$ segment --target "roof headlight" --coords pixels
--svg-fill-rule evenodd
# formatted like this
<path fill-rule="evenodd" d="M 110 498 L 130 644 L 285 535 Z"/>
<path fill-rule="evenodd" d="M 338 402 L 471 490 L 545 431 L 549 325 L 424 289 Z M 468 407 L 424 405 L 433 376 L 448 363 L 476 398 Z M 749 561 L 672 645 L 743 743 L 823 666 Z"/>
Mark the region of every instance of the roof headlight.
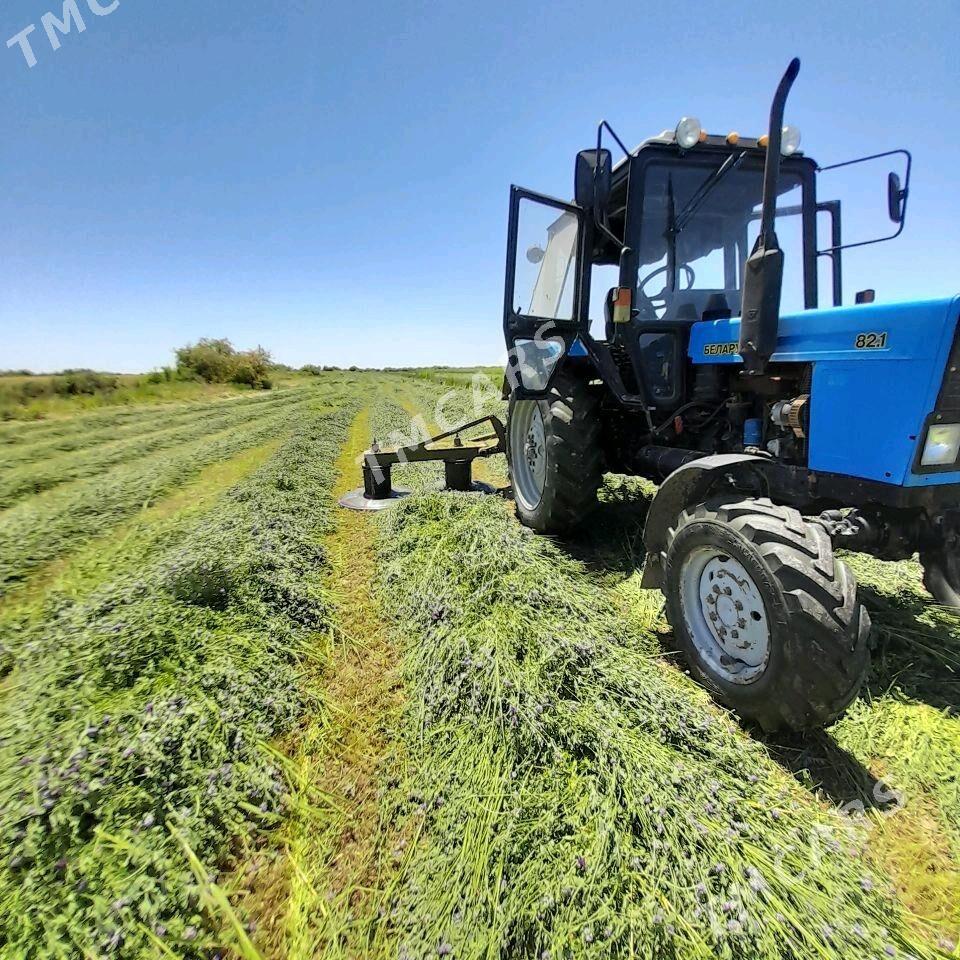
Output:
<path fill-rule="evenodd" d="M 675 139 L 678 145 L 683 149 L 690 149 L 700 142 L 703 130 L 698 119 L 693 117 L 682 117 L 677 126 L 675 132 Z"/>
<path fill-rule="evenodd" d="M 799 148 L 801 140 L 800 130 L 796 127 L 790 125 L 786 125 L 782 128 L 781 141 L 781 154 L 784 156 L 790 156 L 797 152 Z"/>

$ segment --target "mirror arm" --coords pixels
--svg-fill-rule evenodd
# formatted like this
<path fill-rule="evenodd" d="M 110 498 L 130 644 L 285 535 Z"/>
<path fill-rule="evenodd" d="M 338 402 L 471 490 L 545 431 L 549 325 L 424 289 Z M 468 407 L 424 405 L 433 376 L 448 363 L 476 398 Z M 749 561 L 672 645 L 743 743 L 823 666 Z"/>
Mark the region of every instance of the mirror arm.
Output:
<path fill-rule="evenodd" d="M 606 129 L 625 155 L 629 158 L 630 152 L 608 122 L 604 119 L 598 124 L 597 137 L 597 156 L 599 157 L 602 147 L 603 131 Z M 622 250 L 624 246 L 622 239 L 618 238 L 607 226 L 606 217 L 602 219 L 595 205 L 593 211 L 593 220 L 595 227 Z M 596 197 L 596 189 L 599 178 L 599 165 L 594 170 L 594 194 Z"/>
<path fill-rule="evenodd" d="M 816 173 L 820 173 L 890 156 L 901 155 L 906 156 L 906 166 L 905 177 L 901 193 L 903 204 L 897 230 L 888 236 L 847 244 L 836 244 L 818 251 L 818 256 L 831 255 L 840 251 L 867 246 L 896 239 L 902 234 L 905 226 L 912 165 L 912 155 L 909 150 L 903 148 L 895 150 L 888 151 L 830 165 L 816 168 Z"/>
<path fill-rule="evenodd" d="M 597 150 L 599 151 L 602 146 L 602 140 L 603 130 L 606 129 L 627 158 L 631 155 L 630 152 L 610 125 L 606 120 L 601 120 L 598 126 L 597 139 Z"/>
<path fill-rule="evenodd" d="M 905 176 L 905 189 L 909 185 L 912 156 L 909 150 L 903 148 L 887 151 L 825 166 L 817 166 L 816 169 L 817 174 L 837 169 L 864 162 L 891 156 L 900 155 L 904 155 L 907 159 L 907 168 Z"/>

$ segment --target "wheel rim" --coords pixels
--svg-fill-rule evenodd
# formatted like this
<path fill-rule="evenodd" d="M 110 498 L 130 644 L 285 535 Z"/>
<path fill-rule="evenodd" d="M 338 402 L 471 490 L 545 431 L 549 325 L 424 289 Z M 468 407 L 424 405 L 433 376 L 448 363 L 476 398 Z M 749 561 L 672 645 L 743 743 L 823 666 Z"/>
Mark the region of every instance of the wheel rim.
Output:
<path fill-rule="evenodd" d="M 769 660 L 771 641 L 769 618 L 759 589 L 748 571 L 738 560 L 711 547 L 701 547 L 691 552 L 684 561 L 681 570 L 681 603 L 684 620 L 699 655 L 711 671 L 730 683 L 749 684 L 759 679 L 765 671 Z"/>
<path fill-rule="evenodd" d="M 538 506 L 543 496 L 546 474 L 546 442 L 543 418 L 538 402 L 531 400 L 522 400 L 515 403 L 510 422 L 511 470 L 515 498 L 524 509 L 532 510 Z"/>

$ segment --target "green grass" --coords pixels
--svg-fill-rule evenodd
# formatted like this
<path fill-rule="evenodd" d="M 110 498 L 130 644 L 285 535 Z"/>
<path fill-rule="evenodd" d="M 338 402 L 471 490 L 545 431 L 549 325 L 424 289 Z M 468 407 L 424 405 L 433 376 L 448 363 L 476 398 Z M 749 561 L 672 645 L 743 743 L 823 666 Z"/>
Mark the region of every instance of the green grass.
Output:
<path fill-rule="evenodd" d="M 395 900 L 384 906 L 395 919 L 375 932 L 411 957 L 428 957 L 446 942 L 457 957 L 622 956 L 834 957 L 929 954 L 861 859 L 865 835 L 855 822 L 825 810 L 691 683 L 662 662 L 653 636 L 630 628 L 591 586 L 578 562 L 515 525 L 496 500 L 434 495 L 401 504 L 384 529 L 383 603 L 394 612 L 404 650 L 410 707 L 405 739 L 413 753 L 406 781 L 391 795 L 416 842 L 411 845 Z"/>
<path fill-rule="evenodd" d="M 166 955 L 199 959 L 228 944 L 250 957 L 246 935 L 223 900 L 215 874 L 237 840 L 253 846 L 284 814 L 286 786 L 268 741 L 292 729 L 305 711 L 319 706 L 305 697 L 299 678 L 308 659 L 322 654 L 329 602 L 318 578 L 325 561 L 318 539 L 328 522 L 329 503 L 322 495 L 334 480 L 333 466 L 352 411 L 322 416 L 302 407 L 289 420 L 295 434 L 270 460 L 144 566 L 133 565 L 83 598 L 53 604 L 42 619 L 2 641 L 14 669 L 0 702 L 0 937 L 5 955 L 29 957 Z"/>
<path fill-rule="evenodd" d="M 38 567 L 81 545 L 85 541 L 179 485 L 207 464 L 229 457 L 245 448 L 263 443 L 278 432 L 288 428 L 289 419 L 306 401 L 292 392 L 279 409 L 264 417 L 250 420 L 247 412 L 237 410 L 243 424 L 196 438 L 169 452 L 162 452 L 110 468 L 101 475 L 74 482 L 23 501 L 0 515 L 0 597 Z"/>
<path fill-rule="evenodd" d="M 238 394 L 244 389 L 232 385 L 212 384 L 190 381 L 150 383 L 145 375 L 121 375 L 116 378 L 116 389 L 100 390 L 90 394 L 63 397 L 52 392 L 55 376 L 40 376 L 27 377 L 0 377 L 0 421 L 28 421 L 71 416 L 81 411 L 152 403 L 219 398 Z"/>
<path fill-rule="evenodd" d="M 91 541 L 78 550 L 60 557 L 45 568 L 42 576 L 35 576 L 11 591 L 0 604 L 0 633 L 4 628 L 1 622 L 15 618 L 36 620 L 42 616 L 51 602 L 75 601 L 125 569 L 147 565 L 153 555 L 181 541 L 188 527 L 227 490 L 263 464 L 288 437 L 282 434 L 261 445 L 248 448 L 231 457 L 206 466 L 191 480 Z"/>
<path fill-rule="evenodd" d="M 442 367 L 432 367 L 428 368 L 420 368 L 406 372 L 407 375 L 434 384 L 461 389 L 469 390 L 479 377 L 492 381 L 499 390 L 503 382 L 504 371 L 503 367 L 470 367 L 464 368 Z"/>
<path fill-rule="evenodd" d="M 18 467 L 0 473 L 0 512 L 31 494 L 41 493 L 71 481 L 102 475 L 113 466 L 139 460 L 158 452 L 186 445 L 199 438 L 209 436 L 226 429 L 236 429 L 247 423 L 268 418 L 287 407 L 292 397 L 306 399 L 307 391 L 294 394 L 287 393 L 256 404 L 223 404 L 179 418 L 169 426 L 163 419 L 140 425 L 136 433 L 126 438 L 102 443 L 70 453 L 61 453 L 51 458 L 38 455 L 34 447 L 25 448 L 31 453 L 30 459 Z"/>
<path fill-rule="evenodd" d="M 285 396 L 283 390 L 211 401 L 180 404 L 159 404 L 91 416 L 76 416 L 67 420 L 40 422 L 24 425 L 4 441 L 0 440 L 3 458 L 0 462 L 0 475 L 33 464 L 46 463 L 63 455 L 81 452 L 101 445 L 143 436 L 158 430 L 184 424 L 212 413 L 221 413 L 239 407 L 267 408 Z"/>
<path fill-rule="evenodd" d="M 61 395 L 57 387 L 65 378 L 59 375 L 0 376 L 0 421 L 33 421 L 72 417 L 80 412 L 176 402 L 211 400 L 250 394 L 251 388 L 234 384 L 215 384 L 194 380 L 163 380 L 154 383 L 148 374 L 103 375 L 105 385 L 83 394 Z M 304 374 L 277 368 L 269 375 L 275 387 L 304 386 L 311 378 Z"/>
<path fill-rule="evenodd" d="M 915 565 L 851 558 L 876 627 L 878 647 L 866 693 L 832 729 L 810 737 L 759 737 L 719 708 L 677 668 L 659 594 L 639 589 L 648 484 L 611 477 L 599 513 L 583 534 L 560 543 L 521 529 L 503 499 L 431 494 L 416 496 L 382 519 L 330 513 L 338 463 L 352 475 L 363 417 L 348 431 L 359 397 L 369 406 L 369 432 L 387 442 L 502 409 L 498 371 L 431 370 L 386 373 L 328 372 L 266 395 L 100 409 L 42 422 L 0 424 L 0 448 L 11 455 L 0 485 L 24 499 L 0 515 L 0 592 L 7 593 L 0 629 L 0 943 L 1 957 L 257 955 L 295 960 L 311 957 L 453 958 L 705 957 L 929 958 L 960 931 L 960 719 L 957 715 L 960 621 L 928 602 Z M 394 483 L 427 492 L 443 477 L 440 465 L 397 467 Z M 407 704 L 376 717 L 363 697 L 377 687 Z M 477 467 L 484 479 L 503 483 L 502 458 Z M 403 687 L 389 679 L 399 658 Z M 387 619 L 394 649 L 379 634 Z M 348 754 L 365 743 L 362 764 Z"/>

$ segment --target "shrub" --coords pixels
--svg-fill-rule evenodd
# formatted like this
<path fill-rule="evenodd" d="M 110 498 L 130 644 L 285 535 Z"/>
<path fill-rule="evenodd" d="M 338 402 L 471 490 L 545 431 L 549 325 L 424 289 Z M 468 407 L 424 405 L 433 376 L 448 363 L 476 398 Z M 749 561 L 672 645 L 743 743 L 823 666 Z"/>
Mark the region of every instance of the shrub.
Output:
<path fill-rule="evenodd" d="M 247 351 L 237 351 L 227 339 L 202 338 L 195 344 L 190 344 L 175 350 L 178 374 L 185 377 L 193 377 L 212 383 L 236 383 L 262 389 L 269 389 L 273 386 L 268 374 L 271 364 L 270 354 L 261 347 Z"/>
<path fill-rule="evenodd" d="M 263 389 L 269 389 L 273 386 L 268 374 L 270 367 L 270 355 L 260 347 L 255 350 L 236 354 L 231 380 L 233 382 Z"/>
<path fill-rule="evenodd" d="M 175 350 L 178 371 L 211 382 L 221 383 L 230 381 L 236 352 L 228 340 L 202 338 L 196 343 Z"/>
<path fill-rule="evenodd" d="M 94 395 L 103 392 L 110 392 L 118 388 L 119 382 L 118 377 L 107 374 L 103 374 L 88 370 L 68 370 L 52 379 L 52 389 L 55 394 L 62 396 Z"/>

